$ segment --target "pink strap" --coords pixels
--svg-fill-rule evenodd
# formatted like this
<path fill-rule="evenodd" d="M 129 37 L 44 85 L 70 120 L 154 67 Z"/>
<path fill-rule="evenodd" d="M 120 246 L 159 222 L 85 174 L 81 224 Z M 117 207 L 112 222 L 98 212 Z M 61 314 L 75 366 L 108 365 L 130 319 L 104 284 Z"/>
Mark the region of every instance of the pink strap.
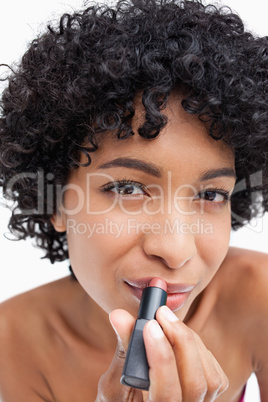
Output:
<path fill-rule="evenodd" d="M 245 393 L 246 389 L 246 384 L 243 389 L 243 392 L 239 401 L 240 402 L 244 402 Z"/>

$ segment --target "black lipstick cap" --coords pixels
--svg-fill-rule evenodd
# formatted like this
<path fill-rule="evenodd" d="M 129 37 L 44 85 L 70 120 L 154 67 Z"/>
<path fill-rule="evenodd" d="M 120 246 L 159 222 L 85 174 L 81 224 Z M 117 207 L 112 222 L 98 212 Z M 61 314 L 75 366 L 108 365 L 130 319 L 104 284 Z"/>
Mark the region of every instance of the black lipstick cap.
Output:
<path fill-rule="evenodd" d="M 149 369 L 143 337 L 143 330 L 146 323 L 150 320 L 155 318 L 155 314 L 159 307 L 166 304 L 167 294 L 166 290 L 167 288 L 165 281 L 159 278 L 154 278 L 143 291 L 138 314 L 138 318 L 136 321 L 131 337 L 122 374 L 121 381 L 122 384 L 141 389 L 148 390 L 150 385 L 149 376 Z"/>

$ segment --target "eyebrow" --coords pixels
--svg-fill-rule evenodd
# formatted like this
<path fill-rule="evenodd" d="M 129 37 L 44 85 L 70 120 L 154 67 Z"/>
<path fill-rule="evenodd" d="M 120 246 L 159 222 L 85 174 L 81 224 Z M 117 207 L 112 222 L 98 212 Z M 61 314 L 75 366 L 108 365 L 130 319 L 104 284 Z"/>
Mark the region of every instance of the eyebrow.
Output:
<path fill-rule="evenodd" d="M 237 177 L 233 168 L 225 167 L 223 168 L 215 169 L 211 169 L 202 173 L 200 177 L 199 176 L 199 181 L 205 181 L 216 178 L 225 176 L 228 177 L 235 177 L 233 178 L 237 179 Z"/>
<path fill-rule="evenodd" d="M 98 169 L 102 169 L 116 167 L 124 167 L 126 168 L 139 170 L 156 177 L 161 177 L 162 173 L 161 169 L 160 169 L 155 165 L 152 163 L 148 163 L 138 159 L 130 158 L 117 158 L 113 160 L 105 163 L 99 166 Z"/>
<path fill-rule="evenodd" d="M 103 169 L 115 167 L 122 167 L 139 170 L 156 177 L 161 177 L 162 173 L 161 169 L 156 166 L 156 165 L 152 163 L 148 163 L 138 159 L 130 158 L 117 158 L 113 160 L 100 165 L 97 169 Z M 224 167 L 224 168 L 215 169 L 211 169 L 206 171 L 199 176 L 199 181 L 205 181 L 224 176 L 237 178 L 235 171 L 231 168 Z"/>

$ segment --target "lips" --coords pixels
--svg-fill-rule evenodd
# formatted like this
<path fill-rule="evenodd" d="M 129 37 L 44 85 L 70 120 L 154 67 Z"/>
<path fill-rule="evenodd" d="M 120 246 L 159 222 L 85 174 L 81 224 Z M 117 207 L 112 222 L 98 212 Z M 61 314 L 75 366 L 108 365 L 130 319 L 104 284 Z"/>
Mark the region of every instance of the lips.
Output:
<path fill-rule="evenodd" d="M 179 309 L 184 305 L 188 298 L 192 290 L 194 289 L 195 285 L 193 285 L 182 283 L 167 283 L 167 294 L 168 292 L 167 301 L 167 305 L 171 310 L 175 311 Z M 139 300 L 141 300 L 142 292 L 144 288 L 146 288 L 153 277 L 147 278 L 138 279 L 132 280 L 127 280 L 125 281 L 133 295 Z"/>

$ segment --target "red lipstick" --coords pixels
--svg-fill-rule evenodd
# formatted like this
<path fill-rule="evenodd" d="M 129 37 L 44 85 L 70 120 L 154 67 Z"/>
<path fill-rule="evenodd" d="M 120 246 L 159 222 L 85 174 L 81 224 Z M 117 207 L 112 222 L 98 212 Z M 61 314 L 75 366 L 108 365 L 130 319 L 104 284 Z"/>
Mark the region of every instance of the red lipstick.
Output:
<path fill-rule="evenodd" d="M 197 284 L 181 283 L 166 283 L 167 289 L 166 288 L 167 294 L 167 299 L 166 304 L 173 312 L 183 307 L 187 300 L 191 292 Z M 137 299 L 141 300 L 143 290 L 147 287 L 150 282 L 153 278 L 151 277 L 145 278 L 127 280 L 126 282 L 129 288 L 132 293 Z"/>
<path fill-rule="evenodd" d="M 153 278 L 147 287 L 143 290 L 139 310 L 138 315 L 131 337 L 122 374 L 121 381 L 122 384 L 141 389 L 148 390 L 150 385 L 149 376 L 149 369 L 143 338 L 143 330 L 146 323 L 155 318 L 155 314 L 159 307 L 166 304 L 167 296 L 167 284 L 162 278 Z"/>

